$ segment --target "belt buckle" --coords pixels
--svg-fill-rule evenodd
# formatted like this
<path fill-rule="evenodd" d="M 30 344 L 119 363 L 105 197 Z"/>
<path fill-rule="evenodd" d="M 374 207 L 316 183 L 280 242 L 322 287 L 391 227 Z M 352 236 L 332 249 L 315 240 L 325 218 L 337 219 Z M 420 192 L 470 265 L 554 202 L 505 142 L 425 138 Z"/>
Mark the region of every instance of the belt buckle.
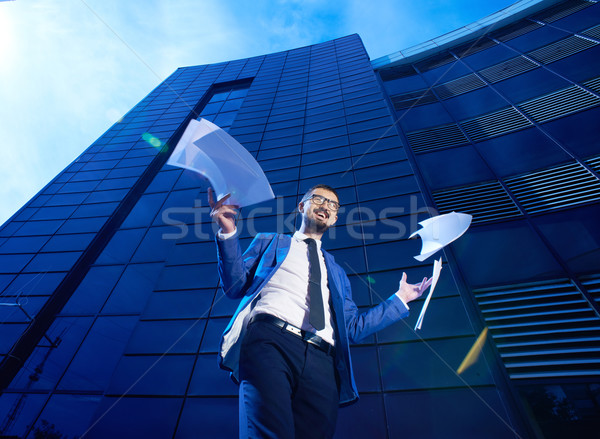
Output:
<path fill-rule="evenodd" d="M 285 328 L 288 332 L 292 332 L 291 333 L 300 337 L 302 337 L 302 333 L 301 329 L 297 328 L 294 326 L 287 324 Z"/>

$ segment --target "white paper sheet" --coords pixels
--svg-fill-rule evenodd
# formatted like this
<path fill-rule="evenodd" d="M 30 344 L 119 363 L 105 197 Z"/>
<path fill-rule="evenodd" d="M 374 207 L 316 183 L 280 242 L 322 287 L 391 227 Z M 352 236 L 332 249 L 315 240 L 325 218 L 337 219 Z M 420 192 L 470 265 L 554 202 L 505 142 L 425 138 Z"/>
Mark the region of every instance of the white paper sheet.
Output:
<path fill-rule="evenodd" d="M 169 159 L 167 164 L 195 171 L 208 179 L 215 192 L 217 200 L 228 194 L 232 195 L 224 204 L 237 205 L 243 207 L 269 200 L 275 197 L 271 187 L 263 171 L 252 155 L 230 135 L 214 124 L 204 119 L 191 121 Z"/>
<path fill-rule="evenodd" d="M 432 278 L 431 276 L 432 281 L 429 292 L 424 303 L 414 329 L 415 331 L 418 329 L 420 330 L 423 322 L 424 316 L 430 301 L 436 285 L 439 278 L 442 267 L 442 258 L 434 261 L 433 271 Z"/>
<path fill-rule="evenodd" d="M 418 234 L 422 240 L 422 248 L 420 254 L 414 257 L 419 261 L 423 261 L 464 234 L 471 224 L 472 216 L 468 214 L 454 212 L 437 216 L 418 222 L 423 228 L 413 233 L 409 238 L 411 238 Z"/>

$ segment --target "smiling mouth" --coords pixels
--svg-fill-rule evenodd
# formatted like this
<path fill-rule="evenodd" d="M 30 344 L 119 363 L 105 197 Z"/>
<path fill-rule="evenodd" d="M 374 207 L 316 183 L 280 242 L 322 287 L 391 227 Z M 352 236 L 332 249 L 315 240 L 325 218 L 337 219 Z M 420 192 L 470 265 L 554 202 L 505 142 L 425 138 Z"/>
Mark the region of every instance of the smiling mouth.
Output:
<path fill-rule="evenodd" d="M 315 214 L 318 217 L 324 220 L 327 220 L 329 217 L 328 213 L 327 213 L 323 211 L 316 211 Z"/>

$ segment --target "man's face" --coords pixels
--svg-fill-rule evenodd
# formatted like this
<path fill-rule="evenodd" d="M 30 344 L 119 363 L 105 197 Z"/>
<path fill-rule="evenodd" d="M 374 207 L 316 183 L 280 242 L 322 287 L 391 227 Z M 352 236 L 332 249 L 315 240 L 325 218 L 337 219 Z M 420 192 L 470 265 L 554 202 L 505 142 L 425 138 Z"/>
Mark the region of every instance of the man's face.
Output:
<path fill-rule="evenodd" d="M 303 223 L 308 230 L 314 231 L 319 233 L 323 233 L 337 221 L 337 211 L 330 209 L 327 201 L 320 205 L 316 204 L 313 199 L 309 199 L 303 202 L 300 202 L 298 208 L 302 215 Z M 307 198 L 313 195 L 319 195 L 327 199 L 339 202 L 339 201 L 335 194 L 332 192 L 322 188 L 316 188 Z"/>

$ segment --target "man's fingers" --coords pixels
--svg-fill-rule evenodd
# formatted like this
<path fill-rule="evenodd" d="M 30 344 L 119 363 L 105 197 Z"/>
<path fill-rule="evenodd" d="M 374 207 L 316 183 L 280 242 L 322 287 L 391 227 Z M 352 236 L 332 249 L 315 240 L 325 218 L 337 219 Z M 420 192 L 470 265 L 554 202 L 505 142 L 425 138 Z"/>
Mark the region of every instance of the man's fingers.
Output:
<path fill-rule="evenodd" d="M 231 194 L 226 194 L 226 195 L 222 197 L 222 198 L 218 200 L 215 206 L 215 208 L 219 208 L 222 206 L 225 201 L 231 197 Z"/>
<path fill-rule="evenodd" d="M 214 196 L 213 194 L 214 192 L 212 188 L 213 187 L 209 187 L 207 193 L 208 191 L 208 198 L 209 206 L 213 209 L 215 205 Z"/>

